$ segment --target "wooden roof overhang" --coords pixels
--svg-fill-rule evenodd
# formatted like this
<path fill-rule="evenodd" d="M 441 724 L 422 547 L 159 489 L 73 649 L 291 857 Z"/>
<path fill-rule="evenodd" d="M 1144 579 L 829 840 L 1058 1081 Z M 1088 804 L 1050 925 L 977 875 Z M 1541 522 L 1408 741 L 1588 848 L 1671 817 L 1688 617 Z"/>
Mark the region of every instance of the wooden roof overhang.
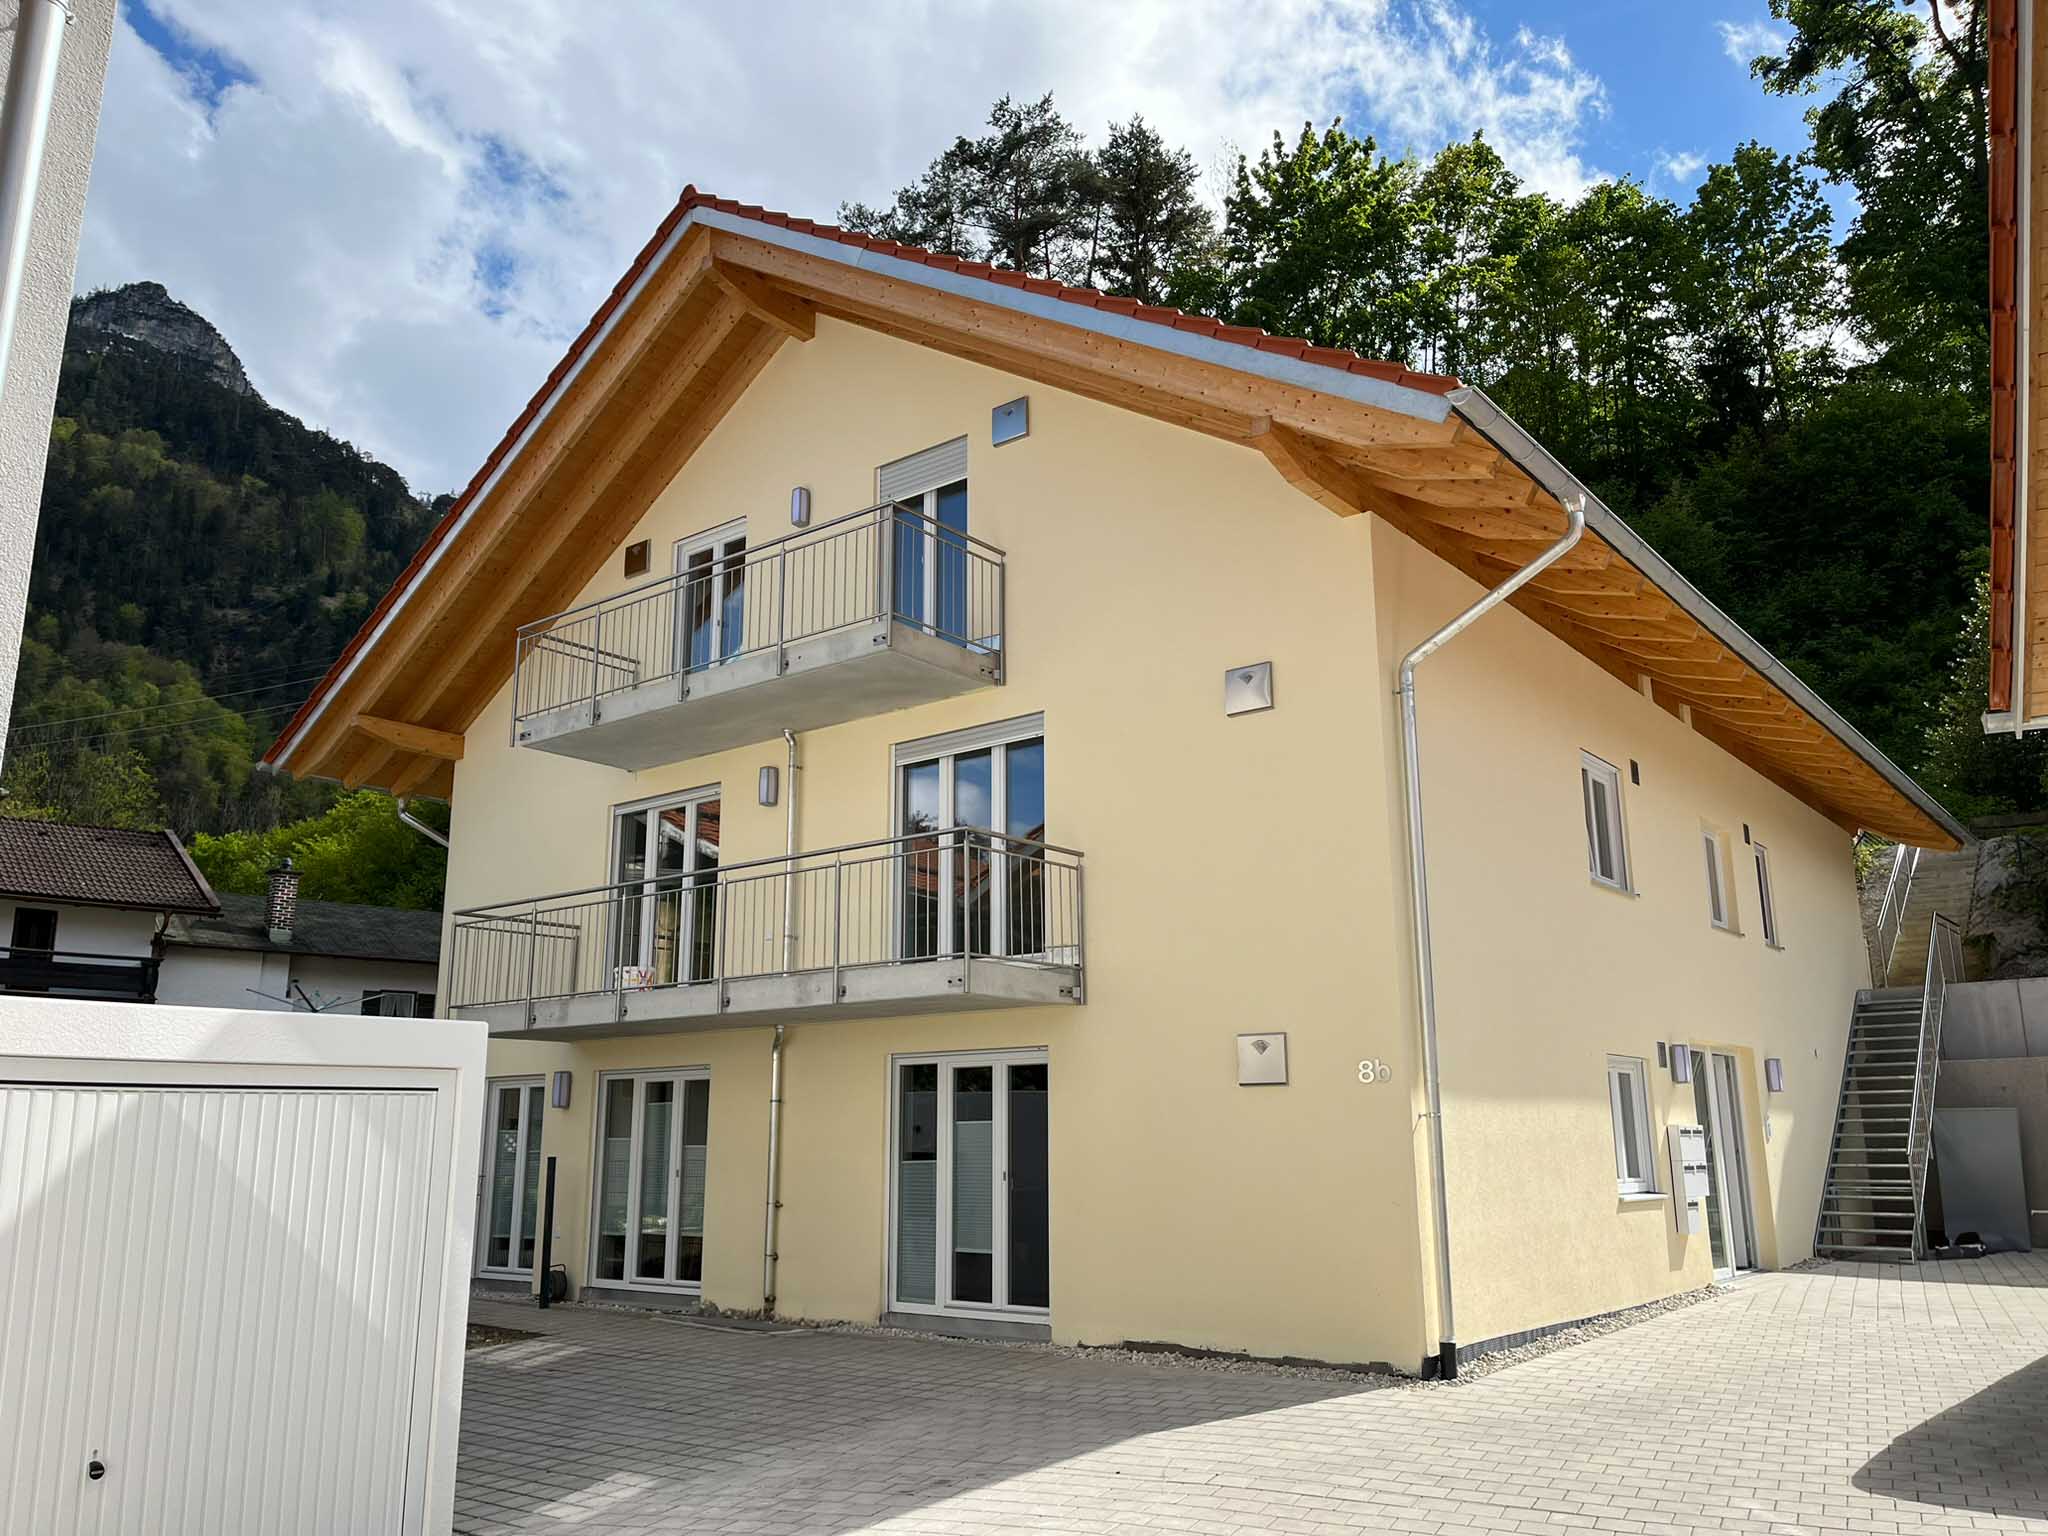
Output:
<path fill-rule="evenodd" d="M 1339 516 L 1373 512 L 1476 581 L 1493 586 L 1555 539 L 1565 522 L 1560 497 L 1585 497 L 1589 530 L 1578 546 L 1511 601 L 1537 623 L 1838 824 L 1936 848 L 1956 847 L 1963 832 L 1931 799 L 1694 590 L 1481 394 L 1447 379 L 956 261 L 689 192 L 267 757 L 295 774 L 445 797 L 466 731 L 511 672 L 516 627 L 569 605 L 779 347 L 806 342 L 822 314 L 1245 446 L 1262 454 L 1286 480 Z"/>

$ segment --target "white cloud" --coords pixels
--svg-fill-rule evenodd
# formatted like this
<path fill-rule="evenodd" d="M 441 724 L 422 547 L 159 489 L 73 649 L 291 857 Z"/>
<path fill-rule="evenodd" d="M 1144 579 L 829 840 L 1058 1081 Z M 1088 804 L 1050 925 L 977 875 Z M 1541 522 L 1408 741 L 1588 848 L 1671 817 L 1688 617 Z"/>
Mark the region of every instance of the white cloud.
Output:
<path fill-rule="evenodd" d="M 1724 20 L 1714 23 L 1721 37 L 1724 54 L 1746 70 L 1754 59 L 1763 55 L 1781 53 L 1790 42 L 1790 34 L 1782 28 L 1766 21 L 1738 22 Z"/>
<path fill-rule="evenodd" d="M 1673 152 L 1660 150 L 1652 158 L 1652 179 L 1662 178 L 1681 189 L 1690 189 L 1694 179 L 1707 163 L 1705 155 L 1689 151 Z"/>
<path fill-rule="evenodd" d="M 1451 0 L 1134 0 L 1113 8 L 1082 0 L 1003 6 L 883 0 L 864 6 L 686 4 L 646 0 L 583 7 L 546 0 L 360 0 L 345 11 L 320 0 L 153 0 L 179 42 L 169 63 L 124 19 L 116 37 L 80 265 L 82 288 L 154 277 L 221 327 L 269 399 L 396 465 L 426 491 L 460 486 L 671 204 L 683 183 L 825 219 L 846 199 L 883 201 L 1000 95 L 1054 91 L 1064 112 L 1089 134 L 1138 111 L 1207 167 L 1338 114 L 1394 152 L 1420 153 L 1480 130 L 1530 186 L 1571 196 L 1599 175 L 1583 157 L 1584 131 L 1607 108 L 1601 85 L 1555 36 L 1495 38 Z M 244 79 L 208 78 L 205 48 L 231 59 Z"/>

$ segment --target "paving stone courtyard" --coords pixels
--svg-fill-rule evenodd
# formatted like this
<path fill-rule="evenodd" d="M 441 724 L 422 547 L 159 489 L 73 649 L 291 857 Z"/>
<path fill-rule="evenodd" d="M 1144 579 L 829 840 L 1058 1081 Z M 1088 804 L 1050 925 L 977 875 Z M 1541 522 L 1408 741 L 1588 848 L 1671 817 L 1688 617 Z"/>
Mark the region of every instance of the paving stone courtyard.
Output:
<path fill-rule="evenodd" d="M 1828 1266 L 1747 1277 L 1707 1302 L 1457 1383 L 1405 1384 L 1212 1369 L 1021 1348 L 841 1332 L 729 1333 L 635 1312 L 475 1303 L 473 1321 L 541 1334 L 472 1351 L 467 1363 L 455 1529 L 459 1532 L 731 1533 L 1252 1532 L 2048 1532 L 2048 1257 L 2006 1256 L 1973 1262 Z"/>

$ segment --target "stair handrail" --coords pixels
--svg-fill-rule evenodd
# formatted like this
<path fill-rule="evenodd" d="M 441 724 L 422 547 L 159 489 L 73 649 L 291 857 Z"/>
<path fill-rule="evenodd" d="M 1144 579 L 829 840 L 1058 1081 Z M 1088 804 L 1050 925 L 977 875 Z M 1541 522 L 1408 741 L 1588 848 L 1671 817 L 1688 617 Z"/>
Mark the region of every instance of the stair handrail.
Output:
<path fill-rule="evenodd" d="M 1912 1249 L 1915 1259 L 1925 1255 L 1924 1194 L 1940 1054 L 1941 1030 L 1947 987 L 1962 978 L 1960 927 L 1954 920 L 1938 912 L 1931 917 L 1928 953 L 1922 996 L 1912 1104 L 1908 1127 L 1908 1171 L 1913 1197 Z"/>
<path fill-rule="evenodd" d="M 1872 940 L 1870 956 L 1873 987 L 1882 988 L 1890 985 L 1891 970 L 1903 924 L 1911 886 L 1922 851 L 1917 845 L 1894 844 L 1893 857 Z"/>

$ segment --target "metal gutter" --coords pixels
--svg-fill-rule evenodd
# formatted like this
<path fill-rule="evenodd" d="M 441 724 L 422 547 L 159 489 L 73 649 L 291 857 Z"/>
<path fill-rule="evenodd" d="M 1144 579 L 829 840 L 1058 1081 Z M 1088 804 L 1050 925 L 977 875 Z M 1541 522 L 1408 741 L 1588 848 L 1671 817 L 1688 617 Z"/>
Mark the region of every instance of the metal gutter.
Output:
<path fill-rule="evenodd" d="M 1453 411 L 1566 507 L 1583 498 L 1587 527 L 1698 623 L 1763 676 L 1960 844 L 1973 841 L 1967 830 L 1926 791 L 1826 703 L 1728 615 L 1712 603 L 1526 431 L 1476 387 L 1461 387 L 1448 395 Z"/>
<path fill-rule="evenodd" d="M 72 18 L 67 0 L 22 0 L 16 20 L 4 105 L 0 105 L 0 384 L 4 384 L 15 324 L 24 285 L 39 182 L 47 143 L 64 33 Z"/>

